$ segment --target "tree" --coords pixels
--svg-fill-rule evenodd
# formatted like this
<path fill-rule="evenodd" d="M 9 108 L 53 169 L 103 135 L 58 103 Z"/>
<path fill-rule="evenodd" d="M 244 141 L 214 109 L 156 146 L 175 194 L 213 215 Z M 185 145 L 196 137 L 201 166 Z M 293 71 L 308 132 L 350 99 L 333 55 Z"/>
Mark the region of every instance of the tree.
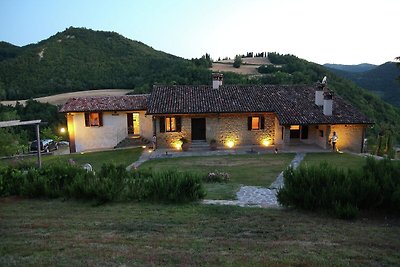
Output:
<path fill-rule="evenodd" d="M 237 68 L 241 68 L 240 67 L 242 63 L 242 59 L 240 55 L 236 55 L 234 60 L 233 67 Z"/>

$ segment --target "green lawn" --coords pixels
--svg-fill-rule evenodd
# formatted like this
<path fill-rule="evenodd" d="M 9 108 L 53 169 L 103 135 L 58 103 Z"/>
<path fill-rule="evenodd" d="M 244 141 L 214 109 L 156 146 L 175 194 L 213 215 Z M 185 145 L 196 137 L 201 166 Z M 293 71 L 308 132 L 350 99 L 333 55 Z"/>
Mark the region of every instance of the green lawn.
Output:
<path fill-rule="evenodd" d="M 0 200 L 0 266 L 195 266 L 371 266 L 400 266 L 400 222 L 399 218 L 372 217 L 364 218 L 354 221 L 344 221 L 321 215 L 290 210 L 283 210 L 221 206 L 209 206 L 197 204 L 177 205 L 166 205 L 139 203 L 117 203 L 94 207 L 89 203 L 55 200 L 21 200 L 9 198 Z"/>
<path fill-rule="evenodd" d="M 304 165 L 317 165 L 322 162 L 326 162 L 334 166 L 345 169 L 355 169 L 360 168 L 364 165 L 366 158 L 346 153 L 307 153 L 304 159 L 301 164 Z"/>
<path fill-rule="evenodd" d="M 294 154 L 286 154 L 282 153 L 280 154 L 247 155 L 212 156 L 204 157 L 194 157 L 174 158 L 151 160 L 146 162 L 139 167 L 142 169 L 151 169 L 154 171 L 169 169 L 176 169 L 180 171 L 192 171 L 197 172 L 205 176 L 208 173 L 216 170 L 229 173 L 230 177 L 230 182 L 221 184 L 217 183 L 204 184 L 207 190 L 207 194 L 206 198 L 213 199 L 235 199 L 235 192 L 239 190 L 241 184 L 243 185 L 268 186 L 274 181 L 281 171 L 285 169 L 294 157 Z"/>
<path fill-rule="evenodd" d="M 63 155 L 43 155 L 42 159 L 43 165 L 49 164 L 53 163 L 57 161 L 61 161 L 68 162 L 71 158 L 78 164 L 82 164 L 89 163 L 93 166 L 94 170 L 99 170 L 104 163 L 123 164 L 121 165 L 127 166 L 134 162 L 138 160 L 143 150 L 142 148 L 132 148 L 130 149 L 122 149 L 106 151 L 79 153 Z M 32 162 L 36 162 L 36 157 L 29 157 L 23 161 Z M 2 162 L 6 164 L 8 163 Z"/>

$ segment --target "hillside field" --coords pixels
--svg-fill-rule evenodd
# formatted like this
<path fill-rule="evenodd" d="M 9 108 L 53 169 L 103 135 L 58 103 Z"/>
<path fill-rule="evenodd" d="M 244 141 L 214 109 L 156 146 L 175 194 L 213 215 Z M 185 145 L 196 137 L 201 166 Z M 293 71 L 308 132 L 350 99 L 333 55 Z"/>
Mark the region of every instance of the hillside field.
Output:
<path fill-rule="evenodd" d="M 32 99 L 42 103 L 48 103 L 54 105 L 62 105 L 66 103 L 69 98 L 75 97 L 98 96 L 116 96 L 125 95 L 133 90 L 125 89 L 102 89 L 100 90 L 90 90 L 58 94 L 50 96 L 36 98 Z M 8 105 L 15 106 L 17 101 L 24 106 L 27 99 L 23 100 L 15 100 L 1 101 L 0 103 L 3 105 Z"/>

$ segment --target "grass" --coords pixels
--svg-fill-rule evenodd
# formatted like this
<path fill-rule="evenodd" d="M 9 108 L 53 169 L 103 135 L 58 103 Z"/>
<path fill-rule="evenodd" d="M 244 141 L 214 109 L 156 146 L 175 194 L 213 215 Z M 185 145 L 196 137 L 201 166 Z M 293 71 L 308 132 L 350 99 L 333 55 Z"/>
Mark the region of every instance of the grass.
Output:
<path fill-rule="evenodd" d="M 106 151 L 92 152 L 61 155 L 43 155 L 42 159 L 43 165 L 49 164 L 53 163 L 57 161 L 63 161 L 67 162 L 72 158 L 77 164 L 82 165 L 86 163 L 90 163 L 93 166 L 94 170 L 99 170 L 103 164 L 107 164 L 111 163 L 119 165 L 120 164 L 127 166 L 134 162 L 138 160 L 143 150 L 142 148 L 133 148 L 129 149 L 122 149 Z M 28 162 L 36 163 L 36 157 L 30 157 L 22 160 Z M 9 162 L 3 161 L 3 164 L 8 164 L 13 161 L 7 161 Z"/>
<path fill-rule="evenodd" d="M 209 173 L 216 170 L 229 173 L 231 180 L 227 183 L 210 183 L 205 185 L 207 192 L 206 198 L 213 199 L 235 199 L 235 192 L 239 190 L 240 185 L 250 185 L 267 187 L 274 181 L 281 171 L 287 167 L 293 158 L 294 154 L 283 154 L 245 155 L 213 156 L 203 157 L 196 157 L 174 158 L 151 160 L 146 162 L 139 167 L 142 169 L 151 169 L 157 171 L 168 169 L 176 169 L 180 171 L 191 171 L 199 173 L 205 176 Z"/>
<path fill-rule="evenodd" d="M 9 198 L 0 200 L 0 266 L 113 266 L 117 265 L 138 266 L 286 266 L 400 266 L 400 219 L 371 216 L 355 221 L 343 221 L 321 215 L 288 210 L 230 207 L 232 206 L 209 206 L 196 204 L 180 205 L 160 205 L 141 203 L 118 203 L 94 207 L 87 203 L 68 201 L 22 200 Z"/>
<path fill-rule="evenodd" d="M 365 159 L 366 158 L 346 153 L 341 154 L 339 153 L 307 153 L 304 159 L 301 164 L 304 165 L 318 165 L 322 162 L 326 162 L 334 166 L 344 169 L 355 169 L 360 168 L 365 164 Z"/>

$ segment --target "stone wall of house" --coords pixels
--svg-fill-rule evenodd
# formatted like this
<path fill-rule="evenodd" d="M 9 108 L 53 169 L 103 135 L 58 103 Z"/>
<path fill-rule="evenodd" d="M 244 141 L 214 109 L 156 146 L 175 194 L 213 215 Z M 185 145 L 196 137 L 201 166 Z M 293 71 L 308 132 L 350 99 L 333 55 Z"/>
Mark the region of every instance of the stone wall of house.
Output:
<path fill-rule="evenodd" d="M 103 126 L 99 127 L 98 126 L 86 127 L 85 122 L 84 113 L 75 113 L 71 114 L 73 117 L 73 123 L 68 125 L 69 130 L 72 126 L 74 130 L 76 152 L 99 149 L 112 148 L 125 138 L 128 136 L 127 121 L 127 112 L 103 112 Z M 151 116 L 144 117 L 145 111 L 131 111 L 139 114 L 140 133 L 148 135 L 151 141 L 152 130 Z M 146 129 L 150 126 L 150 130 Z"/>
<path fill-rule="evenodd" d="M 275 114 L 251 114 L 255 116 L 264 116 L 265 120 L 264 129 L 260 130 L 248 130 L 248 118 L 249 114 L 234 114 L 209 116 L 196 116 L 199 117 L 206 118 L 206 137 L 208 143 L 214 138 L 217 142 L 218 146 L 222 147 L 226 145 L 228 141 L 233 141 L 235 146 L 252 145 L 261 145 L 264 139 L 269 139 L 271 146 L 274 142 L 275 134 Z M 159 119 L 156 119 L 157 137 L 157 143 L 158 147 L 164 147 L 175 148 L 180 138 L 184 137 L 191 143 L 191 118 L 195 118 L 195 116 L 182 116 L 182 125 L 181 132 L 170 132 L 160 133 L 159 128 Z"/>
<path fill-rule="evenodd" d="M 364 133 L 366 126 L 362 125 L 349 124 L 347 125 L 332 125 L 329 137 L 330 139 L 335 131 L 339 138 L 336 145 L 339 150 L 348 150 L 353 152 L 360 153 L 362 148 L 362 145 L 364 137 Z"/>
<path fill-rule="evenodd" d="M 152 117 L 154 116 L 149 115 L 145 115 L 146 112 L 144 111 L 140 111 L 138 112 L 139 114 L 140 132 L 140 136 L 145 138 L 150 141 L 152 140 L 153 132 L 153 122 Z"/>
<path fill-rule="evenodd" d="M 279 145 L 283 144 L 284 143 L 285 127 L 281 125 L 280 125 L 279 121 L 277 117 L 275 117 L 274 122 L 275 129 L 274 131 L 275 133 L 274 144 Z"/>
<path fill-rule="evenodd" d="M 183 138 L 187 139 L 190 143 L 191 135 L 191 117 L 183 116 L 181 118 L 181 131 L 179 132 L 166 132 L 160 133 L 160 120 L 157 116 L 155 119 L 156 123 L 155 122 L 157 137 L 157 147 L 162 148 L 176 148 L 176 145 L 179 145 L 180 139 Z M 206 124 L 207 126 L 207 121 Z"/>

